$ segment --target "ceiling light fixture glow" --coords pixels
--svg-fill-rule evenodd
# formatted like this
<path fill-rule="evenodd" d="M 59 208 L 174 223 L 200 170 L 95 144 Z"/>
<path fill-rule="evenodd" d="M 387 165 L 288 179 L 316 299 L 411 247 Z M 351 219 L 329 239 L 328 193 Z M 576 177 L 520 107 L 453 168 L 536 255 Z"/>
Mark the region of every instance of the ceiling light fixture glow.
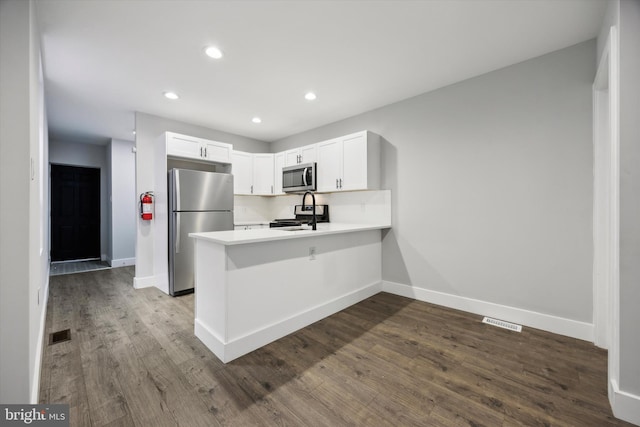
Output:
<path fill-rule="evenodd" d="M 311 101 L 316 99 L 317 98 L 316 94 L 312 92 L 309 92 L 305 94 L 305 99 Z"/>
<path fill-rule="evenodd" d="M 261 118 L 259 117 L 253 117 L 252 120 L 252 122 L 258 124 L 262 122 Z"/>
<path fill-rule="evenodd" d="M 220 49 L 214 46 L 210 46 L 205 49 L 205 51 L 206 55 L 212 58 L 216 59 L 220 59 L 223 55 Z"/>
<path fill-rule="evenodd" d="M 164 96 L 169 99 L 171 100 L 175 100 L 179 99 L 179 96 L 177 94 L 173 92 L 167 91 L 168 92 L 164 92 Z"/>

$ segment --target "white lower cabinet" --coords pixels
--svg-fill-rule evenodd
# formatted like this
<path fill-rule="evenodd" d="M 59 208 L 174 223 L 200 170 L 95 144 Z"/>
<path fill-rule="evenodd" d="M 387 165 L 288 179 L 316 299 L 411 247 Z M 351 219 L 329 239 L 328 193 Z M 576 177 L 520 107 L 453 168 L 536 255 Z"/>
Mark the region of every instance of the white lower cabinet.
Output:
<path fill-rule="evenodd" d="M 249 153 L 234 150 L 232 154 L 232 172 L 234 176 L 234 194 L 241 195 L 273 195 L 275 190 L 274 187 L 274 156 L 270 153 Z"/>

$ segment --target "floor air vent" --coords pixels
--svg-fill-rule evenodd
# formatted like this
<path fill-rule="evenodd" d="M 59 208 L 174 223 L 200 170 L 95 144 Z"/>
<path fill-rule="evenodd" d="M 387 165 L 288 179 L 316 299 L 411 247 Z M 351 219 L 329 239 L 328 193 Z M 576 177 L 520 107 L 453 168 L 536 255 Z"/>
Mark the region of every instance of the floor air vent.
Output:
<path fill-rule="evenodd" d="M 500 320 L 487 317 L 484 317 L 482 323 L 490 324 L 491 325 L 510 330 L 518 332 L 521 332 L 523 326 L 516 324 Z"/>
<path fill-rule="evenodd" d="M 58 343 L 68 341 L 71 339 L 70 333 L 70 329 L 67 329 L 59 331 L 51 333 L 50 332 L 49 339 L 49 345 L 57 344 Z"/>

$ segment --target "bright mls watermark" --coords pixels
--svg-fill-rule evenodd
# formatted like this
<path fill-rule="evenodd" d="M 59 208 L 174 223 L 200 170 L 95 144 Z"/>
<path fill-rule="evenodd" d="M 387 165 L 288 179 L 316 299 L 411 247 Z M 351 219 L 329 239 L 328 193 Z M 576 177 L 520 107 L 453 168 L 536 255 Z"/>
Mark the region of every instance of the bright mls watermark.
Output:
<path fill-rule="evenodd" d="M 69 427 L 69 404 L 31 405 L 9 404 L 0 404 L 0 427 L 9 426 L 23 426 L 27 425 L 31 426 L 48 427 Z"/>

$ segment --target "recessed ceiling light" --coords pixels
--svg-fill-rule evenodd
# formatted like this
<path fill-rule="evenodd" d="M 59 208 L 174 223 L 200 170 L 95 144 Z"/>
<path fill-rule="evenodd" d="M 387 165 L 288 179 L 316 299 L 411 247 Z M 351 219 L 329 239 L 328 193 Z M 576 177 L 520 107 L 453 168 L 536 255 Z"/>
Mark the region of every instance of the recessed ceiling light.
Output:
<path fill-rule="evenodd" d="M 132 132 L 133 135 L 136 135 L 136 131 L 134 129 Z"/>
<path fill-rule="evenodd" d="M 176 93 L 172 92 L 164 92 L 164 96 L 169 99 L 174 100 L 180 99 L 179 98 L 179 97 Z"/>
<path fill-rule="evenodd" d="M 305 99 L 311 101 L 316 99 L 317 98 L 315 93 L 311 92 L 309 92 L 305 94 Z"/>
<path fill-rule="evenodd" d="M 220 59 L 223 55 L 220 49 L 214 46 L 210 46 L 205 49 L 205 51 L 206 55 L 212 58 L 216 59 Z"/>
<path fill-rule="evenodd" d="M 262 122 L 261 118 L 259 117 L 253 117 L 252 120 L 252 122 L 258 124 Z"/>

